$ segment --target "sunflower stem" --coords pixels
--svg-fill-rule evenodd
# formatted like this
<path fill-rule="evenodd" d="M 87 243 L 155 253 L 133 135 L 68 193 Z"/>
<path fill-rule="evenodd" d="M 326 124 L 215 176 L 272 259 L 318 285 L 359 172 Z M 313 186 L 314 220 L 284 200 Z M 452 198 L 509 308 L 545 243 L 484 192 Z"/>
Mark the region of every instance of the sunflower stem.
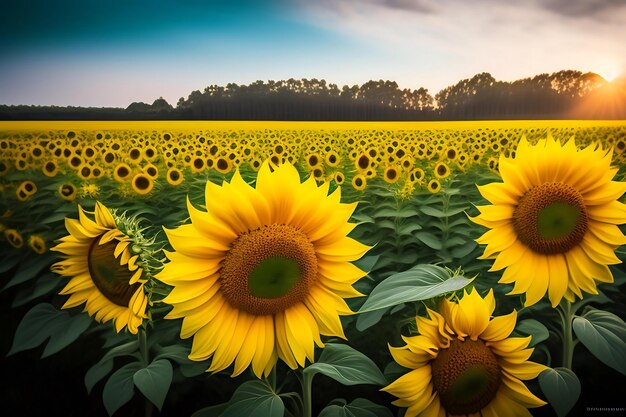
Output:
<path fill-rule="evenodd" d="M 559 306 L 563 327 L 562 339 L 563 347 L 562 366 L 568 369 L 572 368 L 574 344 L 572 330 L 573 313 L 571 303 L 563 299 Z"/>
<path fill-rule="evenodd" d="M 302 417 L 312 417 L 312 382 L 314 373 L 303 373 L 302 383 L 303 401 L 303 412 Z"/>
<path fill-rule="evenodd" d="M 138 329 L 139 353 L 140 353 L 141 363 L 144 368 L 148 366 L 150 362 L 147 341 L 147 330 L 144 322 Z M 146 398 L 145 399 L 144 417 L 151 417 L 153 412 L 153 405 L 151 401 Z"/>

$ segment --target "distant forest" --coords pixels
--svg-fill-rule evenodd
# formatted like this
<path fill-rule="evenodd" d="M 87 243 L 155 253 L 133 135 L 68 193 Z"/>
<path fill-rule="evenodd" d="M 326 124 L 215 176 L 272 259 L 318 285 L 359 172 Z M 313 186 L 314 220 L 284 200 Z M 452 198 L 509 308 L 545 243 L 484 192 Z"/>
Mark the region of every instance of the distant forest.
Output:
<path fill-rule="evenodd" d="M 211 85 L 200 91 L 193 91 L 187 98 L 181 97 L 175 107 L 161 97 L 150 104 L 135 101 L 126 108 L 62 107 L 58 106 L 0 105 L 0 120 L 309 120 L 313 121 L 444 120 L 529 119 L 626 119 L 626 84 L 624 80 L 610 83 L 597 74 L 568 70 L 509 82 L 497 81 L 490 73 L 481 73 L 450 86 L 432 96 L 427 89 L 402 89 L 393 81 L 369 81 L 361 85 L 339 87 L 322 79 L 293 79 L 278 81 L 257 81 L 248 85 L 230 83 L 225 86 Z"/>

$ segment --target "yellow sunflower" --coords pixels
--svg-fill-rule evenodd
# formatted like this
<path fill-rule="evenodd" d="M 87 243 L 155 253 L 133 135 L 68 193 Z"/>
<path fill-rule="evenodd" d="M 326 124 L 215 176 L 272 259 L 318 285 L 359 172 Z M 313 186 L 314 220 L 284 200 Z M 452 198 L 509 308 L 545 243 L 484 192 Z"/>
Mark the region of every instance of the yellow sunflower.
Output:
<path fill-rule="evenodd" d="M 266 161 L 259 171 L 255 188 L 248 185 L 236 170 L 231 181 L 220 186 L 208 181 L 206 187 L 206 212 L 198 210 L 187 201 L 191 223 L 166 232 L 174 252 L 165 252 L 170 261 L 156 277 L 174 288 L 164 301 L 174 306 L 167 318 L 183 318 L 181 338 L 194 336 L 190 360 L 204 360 L 212 356 L 212 363 L 208 371 L 215 372 L 225 369 L 234 362 L 233 376 L 240 374 L 251 364 L 256 376 L 268 375 L 279 357 L 293 369 L 314 360 L 314 345 L 324 346 L 319 334 L 345 338 L 339 316 L 351 313 L 343 298 L 362 295 L 351 286 L 366 274 L 350 262 L 359 259 L 369 248 L 346 236 L 356 225 L 347 222 L 357 205 L 340 203 L 340 188 L 328 196 L 329 182 L 318 185 L 313 177 L 302 183 L 295 168 L 290 163 L 271 168 Z"/>
<path fill-rule="evenodd" d="M 113 320 L 117 332 L 121 331 L 126 325 L 131 333 L 136 334 L 139 326 L 145 317 L 146 306 L 148 301 L 143 288 L 146 280 L 142 279 L 143 269 L 137 264 L 138 256 L 131 253 L 131 239 L 119 229 L 113 216 L 105 206 L 97 202 L 94 214 L 95 221 L 90 219 L 79 205 L 79 220 L 66 218 L 65 225 L 70 234 L 60 239 L 58 244 L 50 249 L 68 256 L 62 261 L 58 262 L 52 266 L 53 271 L 61 275 L 71 277 L 70 281 L 59 294 L 71 295 L 62 308 L 71 308 L 86 303 L 85 310 L 99 322 L 104 323 Z"/>
<path fill-rule="evenodd" d="M 482 213 L 471 220 L 491 229 L 476 241 L 487 246 L 482 258 L 496 258 L 491 271 L 505 270 L 499 283 L 516 283 L 510 294 L 526 294 L 525 306 L 530 306 L 539 301 L 547 292 L 553 307 L 564 297 L 571 302 L 577 296 L 582 298 L 581 290 L 597 295 L 595 280 L 602 282 L 613 282 L 613 277 L 607 265 L 620 263 L 613 250 L 626 242 L 626 238 L 616 225 L 626 223 L 626 206 L 617 200 L 626 190 L 626 182 L 611 181 L 618 169 L 611 167 L 611 153 L 592 145 L 578 152 L 573 139 L 562 146 L 549 136 L 532 147 L 523 137 L 519 144 L 514 159 L 501 157 L 498 164 L 503 183 L 493 183 L 478 188 L 481 194 L 494 205 L 477 207 Z"/>
<path fill-rule="evenodd" d="M 407 345 L 400 347 L 390 347 L 391 354 L 398 364 L 412 370 L 382 389 L 399 398 L 394 404 L 401 407 L 407 407 L 405 417 L 420 416 L 445 417 L 455 415 L 471 417 L 531 416 L 527 408 L 537 407 L 547 404 L 532 394 L 520 380 L 533 379 L 547 367 L 527 360 L 534 350 L 528 346 L 532 337 L 516 338 L 509 337 L 515 326 L 517 316 L 515 311 L 507 315 L 491 318 L 495 307 L 493 292 L 489 292 L 484 299 L 475 291 L 465 294 L 458 303 L 444 300 L 440 313 L 428 309 L 429 318 L 417 317 L 416 322 L 419 335 L 403 338 Z"/>

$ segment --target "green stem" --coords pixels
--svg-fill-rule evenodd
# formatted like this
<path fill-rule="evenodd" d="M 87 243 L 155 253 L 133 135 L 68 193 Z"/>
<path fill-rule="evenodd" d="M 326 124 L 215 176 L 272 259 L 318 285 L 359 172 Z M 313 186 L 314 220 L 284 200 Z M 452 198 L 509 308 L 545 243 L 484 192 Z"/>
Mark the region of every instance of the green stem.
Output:
<path fill-rule="evenodd" d="M 562 323 L 563 327 L 562 338 L 563 347 L 562 366 L 568 369 L 572 368 L 574 344 L 572 330 L 573 312 L 572 307 L 569 301 L 563 299 L 559 306 Z"/>
<path fill-rule="evenodd" d="M 144 324 L 138 328 L 138 334 L 139 350 L 141 361 L 142 367 L 147 367 L 150 363 L 150 361 L 147 343 L 147 330 Z M 144 417 L 151 417 L 153 412 L 154 407 L 151 401 L 145 398 L 145 402 Z"/>
<path fill-rule="evenodd" d="M 312 417 L 312 382 L 314 374 L 304 373 L 302 379 L 303 401 L 303 413 L 302 417 Z"/>

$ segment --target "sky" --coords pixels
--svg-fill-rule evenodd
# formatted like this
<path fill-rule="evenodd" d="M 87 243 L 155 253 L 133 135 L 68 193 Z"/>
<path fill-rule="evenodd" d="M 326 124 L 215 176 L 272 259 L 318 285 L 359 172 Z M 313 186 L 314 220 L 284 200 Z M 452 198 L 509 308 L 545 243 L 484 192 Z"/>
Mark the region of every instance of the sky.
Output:
<path fill-rule="evenodd" d="M 401 88 L 426 88 L 434 95 L 443 88 L 481 72 L 489 72 L 498 80 L 509 81 L 564 69 L 595 72 L 610 80 L 626 73 L 626 0 L 268 0 L 3 0 L 1 6 L 3 17 L 0 27 L 0 104 L 17 104 L 110 107 L 125 107 L 136 101 L 151 103 L 161 96 L 175 106 L 178 99 L 212 84 L 248 84 L 257 80 L 276 80 L 294 78 L 322 78 L 331 83 L 352 85 L 380 79 L 396 81 Z"/>

